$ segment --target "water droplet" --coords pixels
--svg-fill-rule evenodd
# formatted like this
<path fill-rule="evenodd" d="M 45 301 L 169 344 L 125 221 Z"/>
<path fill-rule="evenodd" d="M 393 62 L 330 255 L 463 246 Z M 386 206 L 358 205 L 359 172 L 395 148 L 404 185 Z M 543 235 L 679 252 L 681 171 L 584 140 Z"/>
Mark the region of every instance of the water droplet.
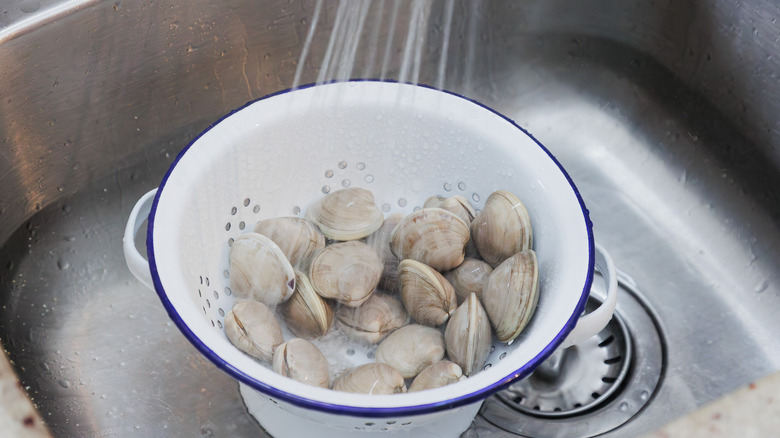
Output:
<path fill-rule="evenodd" d="M 627 411 L 629 406 L 627 402 L 623 402 L 619 404 L 618 408 L 621 412 L 625 412 Z"/>
<path fill-rule="evenodd" d="M 350 186 L 351 185 L 351 181 L 349 179 L 345 179 L 343 180 L 342 181 L 342 186 L 345 187 L 345 188 Z"/>
<path fill-rule="evenodd" d="M 57 264 L 58 269 L 63 270 L 67 270 L 70 266 L 69 262 L 68 262 L 64 260 L 59 260 L 58 259 Z"/>
<path fill-rule="evenodd" d="M 64 388 L 70 388 L 71 384 L 68 380 L 65 380 L 63 379 L 58 381 L 59 385 Z"/>
<path fill-rule="evenodd" d="M 764 279 L 761 283 L 756 286 L 755 292 L 758 293 L 762 293 L 767 289 L 769 285 L 767 281 L 765 280 Z"/>
<path fill-rule="evenodd" d="M 649 396 L 649 392 L 647 391 L 641 391 L 639 395 L 640 400 L 644 401 L 648 400 Z"/>
<path fill-rule="evenodd" d="M 294 206 L 292 210 L 292 213 L 297 216 L 300 215 L 301 211 L 301 208 L 298 206 Z"/>

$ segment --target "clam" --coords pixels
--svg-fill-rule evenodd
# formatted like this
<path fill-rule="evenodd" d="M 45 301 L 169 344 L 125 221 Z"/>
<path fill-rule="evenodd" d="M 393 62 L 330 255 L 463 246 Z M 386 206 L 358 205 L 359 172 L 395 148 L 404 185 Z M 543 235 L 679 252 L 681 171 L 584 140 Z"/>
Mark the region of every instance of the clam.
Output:
<path fill-rule="evenodd" d="M 378 288 L 384 291 L 393 293 L 397 292 L 398 274 L 398 268 L 399 260 L 392 252 L 389 245 L 391 233 L 404 216 L 400 213 L 393 213 L 386 218 L 380 228 L 366 239 L 366 243 L 374 249 L 382 261 L 384 265 L 382 276 Z"/>
<path fill-rule="evenodd" d="M 380 279 L 383 268 L 382 262 L 371 247 L 359 241 L 351 241 L 338 243 L 328 246 L 320 252 L 312 259 L 309 270 L 309 278 L 316 292 L 322 297 L 335 300 L 348 307 L 357 307 L 367 300 L 375 289 Z"/>
<path fill-rule="evenodd" d="M 376 361 L 389 365 L 399 371 L 404 378 L 413 378 L 428 366 L 443 359 L 445 350 L 444 340 L 440 331 L 434 328 L 417 324 L 410 324 L 391 333 L 378 345 L 376 352 Z"/>
<path fill-rule="evenodd" d="M 439 196 L 429 197 L 424 203 L 423 208 L 430 208 L 435 207 L 447 210 L 455 214 L 463 220 L 466 224 L 470 224 L 476 215 L 475 211 L 468 200 L 464 197 L 459 195 L 456 195 L 446 198 Z"/>
<path fill-rule="evenodd" d="M 355 308 L 343 306 L 336 312 L 336 325 L 353 340 L 366 344 L 376 344 L 386 337 L 391 332 L 407 324 L 410 318 L 399 299 L 394 296 L 380 292 L 374 292 L 369 299 L 360 306 Z"/>
<path fill-rule="evenodd" d="M 278 373 L 297 381 L 307 384 L 324 388 L 329 388 L 329 376 L 328 363 L 324 355 L 315 345 L 308 341 L 300 338 L 294 338 L 277 346 L 273 356 L 273 369 Z"/>
<path fill-rule="evenodd" d="M 454 268 L 462 262 L 464 257 L 464 248 L 469 239 L 469 226 L 455 214 L 440 208 L 423 208 L 404 217 L 391 234 L 390 246 L 393 254 L 401 260 L 406 259 L 411 259 L 419 261 L 437 270 L 442 271 Z"/>
<path fill-rule="evenodd" d="M 382 224 L 384 216 L 375 203 L 373 194 L 369 190 L 354 187 L 338 190 L 330 193 L 322 198 L 316 203 L 307 209 L 306 217 L 317 225 L 325 236 L 332 240 L 341 241 L 356 240 L 367 236 L 376 231 Z"/>
<path fill-rule="evenodd" d="M 319 231 L 313 223 L 305 219 L 296 217 L 277 217 L 262 220 L 253 227 L 255 232 L 266 236 L 276 243 L 285 255 L 290 263 L 295 267 L 305 268 L 309 258 L 317 251 L 325 247 L 325 238 Z"/>
<path fill-rule="evenodd" d="M 409 388 L 409 392 L 419 391 L 427 389 L 431 389 L 440 387 L 455 383 L 466 378 L 463 374 L 460 366 L 453 362 L 446 360 L 442 360 L 427 367 L 418 374 L 414 379 Z"/>
<path fill-rule="evenodd" d="M 276 348 L 284 342 L 281 328 L 275 317 L 274 313 L 263 302 L 252 300 L 241 300 L 235 302 L 234 307 L 226 314 L 224 322 L 225 332 L 229 340 L 240 350 L 256 358 L 269 363 L 273 360 L 273 355 Z"/>
<path fill-rule="evenodd" d="M 523 250 L 532 248 L 533 241 L 530 218 L 525 207 L 519 199 L 511 193 L 500 190 L 493 193 L 488 197 L 482 210 L 471 223 L 471 236 L 478 251 L 482 258 L 494 268 L 506 259 Z"/>
<path fill-rule="evenodd" d="M 458 364 L 461 368 L 464 375 L 469 376 L 483 368 L 491 346 L 491 328 L 488 316 L 475 294 L 471 293 L 466 301 L 461 304 L 450 319 L 445 330 L 445 342 L 449 359 Z"/>
<path fill-rule="evenodd" d="M 438 272 L 425 264 L 411 259 L 404 259 L 399 265 L 399 277 L 401 297 L 405 307 L 415 321 L 422 324 L 435 327 L 445 323 L 457 306 L 455 291 L 449 281 Z"/>
<path fill-rule="evenodd" d="M 445 277 L 454 288 L 459 304 L 466 300 L 471 293 L 475 293 L 479 299 L 483 288 L 489 276 L 493 269 L 489 264 L 481 260 L 467 257 L 458 267 L 445 273 Z"/>
<path fill-rule="evenodd" d="M 318 338 L 326 334 L 332 325 L 334 313 L 329 303 L 316 293 L 306 274 L 296 270 L 296 287 L 293 296 L 279 307 L 280 314 L 287 324 L 290 331 L 296 336 L 308 339 Z"/>
<path fill-rule="evenodd" d="M 534 250 L 524 250 L 507 259 L 494 269 L 490 275 L 482 293 L 482 301 L 498 338 L 501 342 L 510 342 L 516 338 L 530 320 L 535 310 L 538 300 L 538 269 L 536 256 Z"/>
<path fill-rule="evenodd" d="M 395 369 L 391 366 L 381 363 L 369 363 L 351 369 L 344 372 L 335 382 L 333 386 L 333 390 L 367 394 L 371 395 L 404 393 L 408 391 L 405 385 L 404 377 Z"/>
<path fill-rule="evenodd" d="M 233 243 L 229 257 L 230 287 L 237 297 L 259 300 L 272 307 L 290 298 L 295 288 L 295 276 L 293 268 L 279 247 L 272 240 L 265 236 L 257 233 L 246 233 L 237 238 Z"/>

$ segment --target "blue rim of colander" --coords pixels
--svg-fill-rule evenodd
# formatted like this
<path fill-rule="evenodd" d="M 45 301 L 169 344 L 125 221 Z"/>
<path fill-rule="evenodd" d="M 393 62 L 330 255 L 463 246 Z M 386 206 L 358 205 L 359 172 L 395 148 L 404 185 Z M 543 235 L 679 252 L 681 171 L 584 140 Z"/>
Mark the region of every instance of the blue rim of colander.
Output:
<path fill-rule="evenodd" d="M 392 80 L 358 79 L 347 81 L 332 81 L 321 84 L 309 84 L 298 87 L 279 91 L 251 101 L 225 115 L 210 125 L 192 140 L 177 156 L 163 178 L 155 196 L 148 219 L 147 237 L 146 242 L 150 271 L 155 289 L 170 318 L 189 341 L 205 356 L 221 369 L 232 377 L 269 396 L 274 397 L 300 407 L 338 415 L 347 415 L 377 418 L 404 416 L 411 416 L 448 410 L 480 401 L 497 392 L 508 387 L 511 383 L 527 376 L 540 364 L 554 352 L 575 326 L 585 307 L 593 279 L 595 262 L 594 255 L 594 240 L 589 212 L 574 182 L 554 155 L 531 134 L 508 117 L 477 101 L 456 93 L 422 84 L 406 84 L 430 89 L 452 95 L 472 103 L 504 119 L 522 132 L 537 144 L 557 166 L 570 185 L 577 199 L 583 214 L 588 238 L 588 267 L 586 279 L 580 298 L 572 314 L 564 326 L 549 344 L 532 359 L 517 369 L 492 384 L 470 393 L 457 397 L 431 403 L 392 407 L 371 407 L 351 406 L 314 400 L 289 393 L 269 385 L 246 374 L 223 359 L 206 345 L 187 325 L 168 298 L 159 276 L 154 251 L 153 233 L 158 203 L 168 180 L 179 161 L 190 148 L 205 134 L 225 119 L 258 101 L 297 90 L 335 83 L 356 82 L 400 83 Z"/>

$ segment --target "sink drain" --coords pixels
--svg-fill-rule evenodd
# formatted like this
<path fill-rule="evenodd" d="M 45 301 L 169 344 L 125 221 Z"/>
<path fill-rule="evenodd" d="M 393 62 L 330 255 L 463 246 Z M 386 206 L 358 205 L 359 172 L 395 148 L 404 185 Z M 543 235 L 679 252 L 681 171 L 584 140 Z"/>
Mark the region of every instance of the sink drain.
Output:
<path fill-rule="evenodd" d="M 554 418 L 579 414 L 595 408 L 609 398 L 622 384 L 628 371 L 632 353 L 631 339 L 621 316 L 616 313 L 610 322 L 600 333 L 580 344 L 558 350 L 527 378 L 513 385 L 498 395 L 504 402 L 529 415 Z M 591 296 L 586 306 L 586 311 L 591 311 L 601 305 L 601 301 Z"/>
<path fill-rule="evenodd" d="M 608 432 L 628 422 L 650 401 L 661 379 L 665 361 L 665 348 L 657 318 L 630 278 L 620 272 L 619 281 L 618 302 L 613 319 L 599 334 L 581 344 L 557 351 L 528 377 L 485 401 L 479 416 L 499 429 L 525 437 L 542 438 L 569 437 L 590 437 Z M 595 308 L 600 302 L 605 293 L 597 288 L 585 308 Z M 602 283 L 594 280 L 594 289 Z"/>

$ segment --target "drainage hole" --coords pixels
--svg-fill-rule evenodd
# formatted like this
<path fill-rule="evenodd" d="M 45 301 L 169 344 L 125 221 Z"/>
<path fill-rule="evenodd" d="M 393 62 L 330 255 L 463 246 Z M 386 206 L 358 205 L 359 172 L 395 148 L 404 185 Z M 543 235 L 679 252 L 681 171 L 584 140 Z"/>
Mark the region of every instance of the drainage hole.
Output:
<path fill-rule="evenodd" d="M 615 382 L 616 382 L 617 378 L 613 377 L 608 377 L 606 376 L 601 378 L 601 381 L 605 383 L 611 384 Z"/>
<path fill-rule="evenodd" d="M 595 392 L 594 391 L 591 395 L 593 399 L 597 399 L 600 395 L 599 393 Z"/>
<path fill-rule="evenodd" d="M 540 406 L 538 405 L 537 405 L 533 407 L 533 409 L 538 411 L 540 410 Z"/>
<path fill-rule="evenodd" d="M 612 335 L 611 335 L 608 337 L 600 343 L 597 345 L 600 347 L 604 347 L 612 343 L 615 339 L 616 338 Z"/>
<path fill-rule="evenodd" d="M 605 358 L 604 363 L 608 365 L 612 365 L 618 363 L 620 363 L 621 360 L 623 360 L 623 356 L 616 356 L 610 359 L 606 359 Z"/>

